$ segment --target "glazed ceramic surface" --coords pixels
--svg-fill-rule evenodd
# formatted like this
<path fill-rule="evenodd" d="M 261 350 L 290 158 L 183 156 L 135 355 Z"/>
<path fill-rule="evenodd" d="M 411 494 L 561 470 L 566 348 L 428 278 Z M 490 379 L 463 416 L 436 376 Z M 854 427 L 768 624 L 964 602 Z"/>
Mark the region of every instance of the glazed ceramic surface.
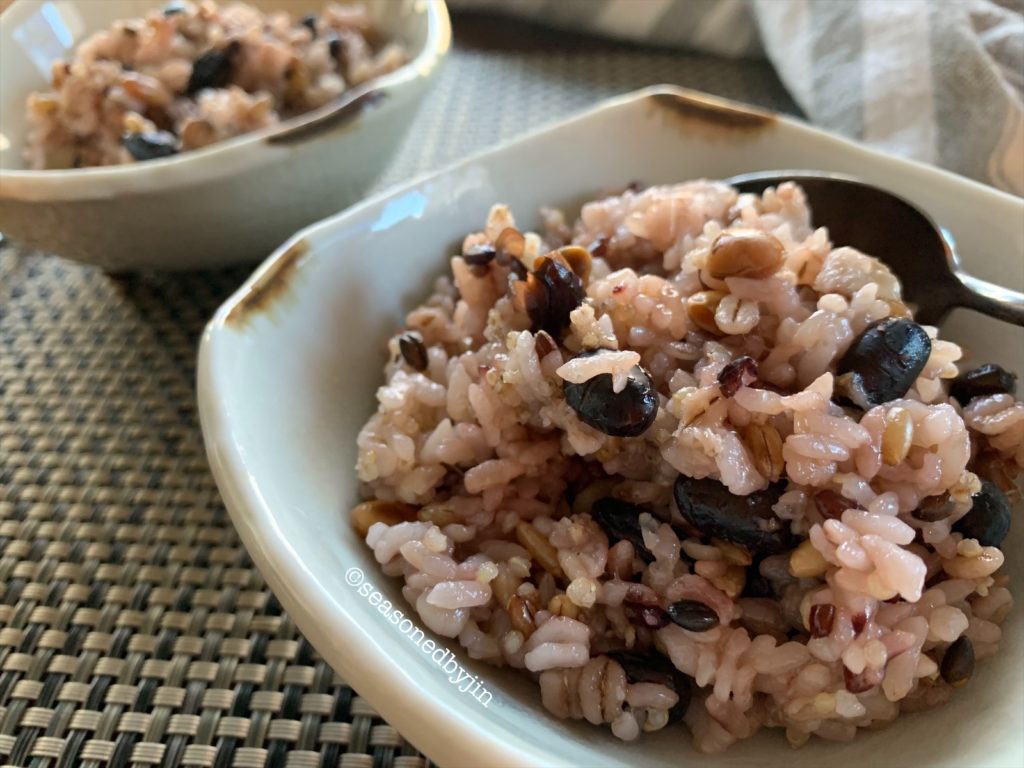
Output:
<path fill-rule="evenodd" d="M 209 268 L 262 258 L 295 230 L 357 201 L 383 168 L 401 138 L 450 44 L 450 26 L 443 0 L 366 0 L 381 34 L 407 45 L 412 60 L 401 69 L 344 93 L 339 100 L 274 127 L 169 158 L 121 166 L 70 170 L 31 171 L 24 169 L 25 101 L 30 92 L 48 87 L 51 60 L 67 57 L 84 38 L 119 19 L 140 17 L 161 5 L 160 0 L 90 0 L 86 2 L 19 0 L 0 16 L 0 217 L 0 231 L 29 246 L 112 270 Z M 246 0 L 263 11 L 286 9 L 295 17 L 321 8 L 326 0 Z"/>
<path fill-rule="evenodd" d="M 1006 620 L 1002 653 L 981 663 L 974 679 L 944 708 L 903 718 L 886 730 L 863 733 L 851 744 L 815 741 L 794 752 L 779 731 L 766 731 L 718 756 L 695 754 L 685 729 L 669 728 L 628 745 L 588 723 L 557 721 L 543 710 L 537 687 L 521 673 L 495 669 L 464 657 L 455 640 L 433 637 L 493 694 L 486 706 L 448 681 L 448 673 L 413 642 L 415 631 L 382 615 L 382 600 L 409 615 L 396 580 L 386 578 L 347 521 L 358 492 L 354 469 L 357 431 L 374 408 L 389 335 L 402 328 L 404 313 L 426 297 L 465 233 L 480 229 L 493 201 L 511 203 L 520 226 L 536 226 L 540 204 L 561 204 L 570 216 L 594 191 L 634 179 L 660 183 L 779 167 L 829 170 L 857 175 L 916 202 L 953 233 L 969 270 L 1018 289 L 1024 287 L 1024 202 L 943 171 L 879 154 L 787 119 L 664 86 L 630 95 L 509 145 L 378 196 L 295 235 L 220 309 L 204 336 L 199 361 L 200 410 L 209 459 L 226 504 L 250 552 L 285 607 L 324 657 L 395 727 L 442 766 L 789 766 L 795 768 L 874 766 L 1024 766 L 1024 628 L 1019 608 Z M 944 332 L 967 347 L 976 360 L 994 360 L 1021 371 L 1024 363 L 1023 331 L 960 311 Z M 1021 558 L 1011 555 L 1007 570 L 1018 595 L 1024 594 Z M 1005 551 L 1024 552 L 1024 524 L 1016 523 Z"/>

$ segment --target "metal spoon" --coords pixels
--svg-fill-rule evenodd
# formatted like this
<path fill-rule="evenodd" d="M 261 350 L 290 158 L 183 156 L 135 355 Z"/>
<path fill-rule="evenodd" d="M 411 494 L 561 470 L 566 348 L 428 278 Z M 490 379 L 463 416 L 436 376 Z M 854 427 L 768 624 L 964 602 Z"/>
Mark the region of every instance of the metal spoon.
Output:
<path fill-rule="evenodd" d="M 881 260 L 891 268 L 902 284 L 904 300 L 916 306 L 915 317 L 921 324 L 938 325 L 954 307 L 966 307 L 1018 326 L 1024 326 L 1024 294 L 973 277 L 963 270 L 952 237 L 921 210 L 898 196 L 855 178 L 817 171 L 766 171 L 735 176 L 725 181 L 742 192 L 757 193 L 786 181 L 795 181 L 806 193 L 815 226 L 826 226 L 833 244 L 852 247 Z"/>

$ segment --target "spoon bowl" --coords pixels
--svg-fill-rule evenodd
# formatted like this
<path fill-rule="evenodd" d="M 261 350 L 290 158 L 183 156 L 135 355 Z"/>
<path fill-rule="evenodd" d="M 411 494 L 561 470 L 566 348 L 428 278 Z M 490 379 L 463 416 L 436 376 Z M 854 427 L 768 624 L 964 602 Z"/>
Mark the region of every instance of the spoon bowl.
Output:
<path fill-rule="evenodd" d="M 787 181 L 798 183 L 804 191 L 813 214 L 813 225 L 827 227 L 833 244 L 852 247 L 879 259 L 889 266 L 901 281 L 905 301 L 914 306 L 916 319 L 923 324 L 938 325 L 956 307 L 969 308 L 1015 325 L 1024 326 L 1024 295 L 969 275 L 963 270 L 952 238 L 925 213 L 903 198 L 853 177 L 814 171 L 764 171 L 732 177 L 726 181 L 743 193 L 758 193 Z"/>

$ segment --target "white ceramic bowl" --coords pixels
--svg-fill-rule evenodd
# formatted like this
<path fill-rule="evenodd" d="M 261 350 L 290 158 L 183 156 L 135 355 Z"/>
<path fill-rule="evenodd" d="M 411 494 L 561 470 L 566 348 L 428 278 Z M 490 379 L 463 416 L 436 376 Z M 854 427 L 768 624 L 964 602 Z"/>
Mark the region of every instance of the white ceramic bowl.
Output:
<path fill-rule="evenodd" d="M 450 24 L 443 0 L 366 0 L 374 20 L 385 37 L 405 43 L 412 59 L 406 66 L 342 95 L 338 101 L 267 129 L 169 158 L 122 166 L 69 170 L 32 171 L 24 169 L 25 101 L 30 92 L 48 87 L 51 60 L 65 57 L 86 37 L 119 19 L 140 17 L 161 5 L 161 0 L 108 0 L 73 3 L 18 0 L 0 16 L 0 231 L 27 245 L 111 270 L 209 268 L 259 259 L 297 229 L 357 201 L 391 157 L 450 44 Z M 286 9 L 296 17 L 322 8 L 326 0 L 246 0 L 263 11 Z"/>
<path fill-rule="evenodd" d="M 581 202 L 597 189 L 635 179 L 656 183 L 779 167 L 813 168 L 856 174 L 917 202 L 954 233 L 967 262 L 979 275 L 1024 287 L 1024 202 L 945 172 L 879 154 L 790 120 L 674 89 L 660 88 L 617 99 L 549 129 L 369 200 L 300 233 L 275 253 L 221 309 L 206 330 L 199 358 L 199 402 L 206 447 L 218 485 L 246 546 L 284 606 L 328 662 L 418 747 L 443 766 L 759 766 L 785 763 L 793 768 L 873 766 L 1024 766 L 1024 628 L 1019 609 L 1010 614 L 1001 655 L 981 662 L 975 677 L 946 708 L 904 718 L 887 730 L 860 734 L 852 744 L 813 742 L 794 752 L 778 731 L 765 732 L 717 757 L 694 754 L 685 730 L 667 729 L 629 745 L 586 723 L 558 721 L 546 714 L 534 683 L 459 656 L 463 665 L 482 680 L 493 698 L 486 707 L 448 682 L 444 673 L 352 585 L 368 584 L 407 613 L 396 581 L 384 577 L 348 522 L 348 509 L 357 501 L 355 434 L 374 407 L 388 336 L 401 326 L 404 312 L 424 298 L 466 232 L 480 228 L 491 202 L 508 201 L 522 224 L 535 226 L 537 205 Z M 982 356 L 1022 370 L 1022 330 L 966 315 L 950 322 L 949 333 Z M 1024 521 L 1016 521 L 1006 551 L 1024 552 Z M 1024 586 L 1020 557 L 1006 567 L 1019 594 Z M 458 650 L 457 642 L 441 638 L 440 647 Z"/>

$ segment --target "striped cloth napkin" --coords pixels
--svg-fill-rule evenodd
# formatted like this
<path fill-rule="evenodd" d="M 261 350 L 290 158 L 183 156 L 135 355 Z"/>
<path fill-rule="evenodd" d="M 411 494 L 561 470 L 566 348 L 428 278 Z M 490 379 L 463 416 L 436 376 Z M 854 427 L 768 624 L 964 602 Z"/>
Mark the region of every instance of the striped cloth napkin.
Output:
<path fill-rule="evenodd" d="M 448 0 L 454 9 L 484 9 L 515 15 L 549 25 L 639 42 L 695 49 L 730 57 L 767 57 L 805 114 L 815 123 L 893 154 L 933 163 L 1016 194 L 1024 196 L 1024 0 Z"/>

